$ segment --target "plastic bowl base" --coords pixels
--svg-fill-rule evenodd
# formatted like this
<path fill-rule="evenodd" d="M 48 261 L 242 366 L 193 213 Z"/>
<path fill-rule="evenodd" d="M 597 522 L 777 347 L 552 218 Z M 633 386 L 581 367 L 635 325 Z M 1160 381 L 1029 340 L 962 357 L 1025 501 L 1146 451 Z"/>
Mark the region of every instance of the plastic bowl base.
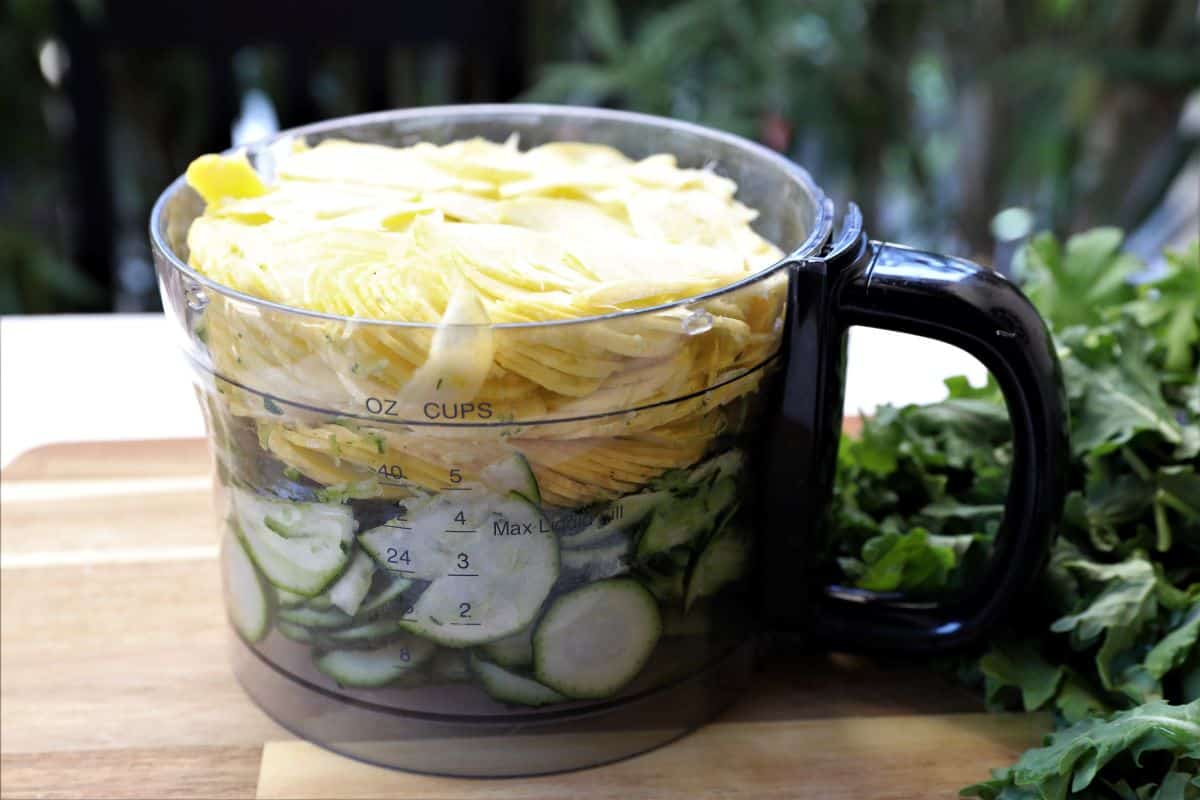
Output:
<path fill-rule="evenodd" d="M 349 698 L 293 678 L 235 637 L 233 645 L 234 672 L 245 690 L 263 711 L 295 735 L 343 755 L 377 765 L 420 773 L 465 777 L 514 777 L 554 773 L 601 765 L 636 755 L 671 742 L 711 720 L 745 692 L 756 657 L 752 641 L 739 646 L 704 669 L 670 685 L 629 700 L 572 708 L 559 712 L 463 717 L 447 714 L 414 714 Z"/>

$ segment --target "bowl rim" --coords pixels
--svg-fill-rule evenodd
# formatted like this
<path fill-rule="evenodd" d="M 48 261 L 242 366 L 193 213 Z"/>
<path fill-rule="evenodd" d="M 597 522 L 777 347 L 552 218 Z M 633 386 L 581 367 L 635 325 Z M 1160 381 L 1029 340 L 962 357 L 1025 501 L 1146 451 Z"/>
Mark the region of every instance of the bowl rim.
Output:
<path fill-rule="evenodd" d="M 284 130 L 265 138 L 226 149 L 221 155 L 265 150 L 281 140 L 324 133 L 341 128 L 388 124 L 397 120 L 502 117 L 523 114 L 634 123 L 675 130 L 737 147 L 773 164 L 804 189 L 814 204 L 816 215 L 807 238 L 790 252 L 768 266 L 737 281 L 703 293 L 643 308 L 617 310 L 605 314 L 527 322 L 465 323 L 422 322 L 341 315 L 293 306 L 258 297 L 220 283 L 197 271 L 178 256 L 163 235 L 167 202 L 187 186 L 186 174 L 176 177 L 158 197 L 149 217 L 149 234 L 154 254 L 191 282 L 228 298 L 268 310 L 324 321 L 363 326 L 424 329 L 455 328 L 485 328 L 492 329 L 553 327 L 631 318 L 704 302 L 738 290 L 762 280 L 791 264 L 814 255 L 828 238 L 833 226 L 833 205 L 807 170 L 779 153 L 743 137 L 698 124 L 645 113 L 571 105 L 515 103 L 488 103 L 430 106 L 390 110 L 339 117 Z M 160 290 L 167 293 L 160 277 Z"/>

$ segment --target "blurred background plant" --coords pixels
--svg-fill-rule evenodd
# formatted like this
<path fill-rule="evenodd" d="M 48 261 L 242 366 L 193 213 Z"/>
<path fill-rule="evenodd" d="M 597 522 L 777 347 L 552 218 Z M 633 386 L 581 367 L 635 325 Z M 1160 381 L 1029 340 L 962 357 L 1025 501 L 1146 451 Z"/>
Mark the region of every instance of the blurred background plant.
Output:
<path fill-rule="evenodd" d="M 6 123 L 0 133 L 0 312 L 154 309 L 157 301 L 144 226 L 155 195 L 196 155 L 314 119 L 387 107 L 516 98 L 622 107 L 697 121 L 756 138 L 807 166 L 837 200 L 860 203 L 875 235 L 967 254 L 1004 268 L 1015 247 L 1035 228 L 1065 233 L 1103 223 L 1137 230 L 1129 245 L 1148 255 L 1196 224 L 1195 184 L 1200 185 L 1200 23 L 1195 0 L 809 0 L 538 0 L 420 5 L 359 0 L 351 16 L 335 2 L 163 4 L 137 0 L 10 0 L 0 12 L 0 55 Z"/>
<path fill-rule="evenodd" d="M 1200 144 L 1200 124 L 1180 125 L 1181 111 L 1200 83 L 1200 25 L 1196 3 L 1158 0 L 1032 0 L 931 2 L 693 0 L 649 3 L 588 0 L 571 26 L 573 59 L 547 66 L 529 98 L 618 106 L 693 120 L 759 139 L 804 165 L 837 197 L 858 201 L 876 234 L 989 258 L 996 238 L 1014 239 L 1033 229 L 1075 230 L 1103 223 L 1132 227 L 1147 217 Z"/>

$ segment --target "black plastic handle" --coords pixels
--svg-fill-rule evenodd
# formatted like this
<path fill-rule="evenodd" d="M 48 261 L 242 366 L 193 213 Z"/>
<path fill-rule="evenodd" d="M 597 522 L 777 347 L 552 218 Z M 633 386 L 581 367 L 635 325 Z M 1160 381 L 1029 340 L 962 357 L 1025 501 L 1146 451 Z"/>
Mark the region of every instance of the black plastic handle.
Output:
<path fill-rule="evenodd" d="M 1036 310 L 1017 288 L 1000 275 L 968 261 L 862 238 L 840 266 L 834 262 L 799 268 L 794 276 L 789 367 L 776 437 L 808 448 L 807 473 L 782 481 L 778 473 L 787 471 L 781 449 L 776 446 L 768 489 L 769 525 L 802 531 L 769 544 L 765 567 L 768 583 L 784 576 L 778 560 L 793 556 L 808 567 L 816 538 L 814 506 L 828 502 L 841 419 L 846 329 L 854 325 L 888 329 L 943 341 L 971 353 L 992 372 L 1004 395 L 1014 434 L 1014 460 L 1003 520 L 988 569 L 977 584 L 947 603 L 914 603 L 872 593 L 828 587 L 800 605 L 798 613 L 767 615 L 778 629 L 802 630 L 834 647 L 861 650 L 927 652 L 970 644 L 989 629 L 1031 588 L 1046 559 L 1062 507 L 1068 454 L 1066 403 L 1054 343 Z M 767 594 L 768 605 L 780 608 L 778 589 Z"/>

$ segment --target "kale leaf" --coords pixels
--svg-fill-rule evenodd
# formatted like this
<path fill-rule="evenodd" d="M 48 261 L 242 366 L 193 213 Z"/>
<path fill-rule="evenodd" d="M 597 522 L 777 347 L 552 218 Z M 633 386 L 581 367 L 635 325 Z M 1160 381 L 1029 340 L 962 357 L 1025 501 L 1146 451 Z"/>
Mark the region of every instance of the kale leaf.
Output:
<path fill-rule="evenodd" d="M 1063 800 L 1069 797 L 1116 797 L 1195 798 L 1200 791 L 1200 701 L 1174 706 L 1161 701 L 1155 701 L 1115 715 L 1108 719 L 1088 718 L 1049 736 L 1044 746 L 1025 752 L 1012 767 L 993 771 L 992 779 L 963 789 L 961 794 L 989 800 Z M 1106 777 L 1108 764 L 1124 762 L 1120 773 L 1136 773 L 1143 764 L 1149 764 L 1148 754 L 1167 764 L 1160 780 L 1134 791 L 1125 780 L 1123 792 L 1115 787 L 1116 781 Z M 1098 780 L 1110 785 L 1111 793 L 1097 791 L 1084 795 Z"/>
<path fill-rule="evenodd" d="M 1100 229 L 1059 242 L 1047 233 L 1035 237 L 1017 258 L 1017 275 L 1053 331 L 1063 368 L 1071 417 L 1072 458 L 1063 520 L 1036 598 L 980 651 L 966 657 L 957 672 L 980 681 L 990 709 L 1051 709 L 1062 727 L 1046 744 L 963 794 L 983 798 L 1200 798 L 1200 499 L 1200 241 L 1178 253 L 1168 253 L 1165 273 L 1136 287 L 1129 281 L 1144 265 L 1121 251 L 1122 235 L 1114 229 Z M 995 382 L 977 388 L 957 376 L 946 381 L 950 399 L 930 406 L 883 407 L 840 447 L 830 547 L 845 579 L 859 588 L 928 598 L 954 594 L 980 575 L 1000 524 L 1012 457 L 1011 432 Z"/>

